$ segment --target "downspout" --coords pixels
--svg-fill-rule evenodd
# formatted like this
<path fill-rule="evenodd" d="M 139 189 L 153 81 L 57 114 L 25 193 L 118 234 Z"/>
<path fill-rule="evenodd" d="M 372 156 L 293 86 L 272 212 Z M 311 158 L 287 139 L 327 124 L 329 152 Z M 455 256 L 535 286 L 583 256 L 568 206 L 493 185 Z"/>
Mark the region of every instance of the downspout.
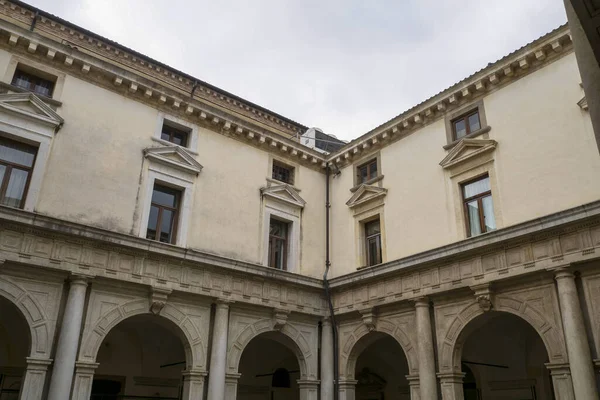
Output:
<path fill-rule="evenodd" d="M 339 400 L 339 373 L 338 340 L 338 334 L 329 283 L 327 278 L 329 270 L 331 264 L 330 259 L 330 196 L 330 170 L 329 163 L 327 163 L 326 170 L 326 260 L 325 264 L 326 268 L 323 278 L 323 284 L 330 314 L 333 340 L 333 358 L 334 388 L 334 400 Z"/>

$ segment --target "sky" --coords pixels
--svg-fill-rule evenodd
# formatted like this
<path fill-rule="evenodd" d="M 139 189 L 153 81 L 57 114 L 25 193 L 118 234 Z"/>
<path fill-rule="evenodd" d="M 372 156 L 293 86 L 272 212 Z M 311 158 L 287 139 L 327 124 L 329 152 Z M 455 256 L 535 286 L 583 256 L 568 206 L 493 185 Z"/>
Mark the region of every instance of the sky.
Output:
<path fill-rule="evenodd" d="M 155 59 L 309 127 L 314 126 L 345 140 L 354 139 L 511 52 L 566 22 L 566 17 L 562 0 L 386 0 L 72 0 L 26 0 L 31 4 Z"/>

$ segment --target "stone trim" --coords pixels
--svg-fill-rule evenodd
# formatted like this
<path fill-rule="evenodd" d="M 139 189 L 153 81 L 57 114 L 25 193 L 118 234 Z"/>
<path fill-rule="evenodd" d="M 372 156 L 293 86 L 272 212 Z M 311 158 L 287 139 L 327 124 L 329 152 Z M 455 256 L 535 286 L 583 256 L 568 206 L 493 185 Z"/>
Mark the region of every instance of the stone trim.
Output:
<path fill-rule="evenodd" d="M 290 133 L 283 133 L 273 126 L 256 119 L 257 113 L 252 113 L 252 118 L 242 112 L 247 108 L 236 100 L 237 108 L 232 108 L 232 101 L 219 104 L 220 95 L 215 91 L 206 99 L 198 96 L 199 90 L 194 91 L 195 95 L 190 97 L 192 87 L 184 89 L 167 83 L 152 74 L 141 74 L 121 63 L 115 64 L 106 58 L 100 59 L 49 38 L 28 31 L 0 18 L 0 32 L 4 32 L 10 36 L 9 44 L 0 44 L 9 51 L 26 59 L 42 59 L 47 66 L 67 73 L 78 78 L 146 104 L 159 110 L 216 132 L 269 151 L 277 151 L 280 156 L 314 169 L 321 170 L 326 167 L 324 155 L 297 142 Z M 32 52 L 28 45 L 32 43 L 36 43 Z M 267 118 L 266 113 L 260 113 Z"/>
<path fill-rule="evenodd" d="M 465 138 L 472 138 L 488 132 L 491 130 L 487 122 L 483 98 L 481 98 L 474 102 L 466 104 L 451 112 L 449 112 L 444 116 L 446 132 L 447 143 L 444 147 L 445 150 L 448 150 Z M 476 110 L 479 112 L 480 128 L 476 131 L 471 133 L 460 139 L 454 139 L 453 125 L 452 121 L 462 116 Z"/>

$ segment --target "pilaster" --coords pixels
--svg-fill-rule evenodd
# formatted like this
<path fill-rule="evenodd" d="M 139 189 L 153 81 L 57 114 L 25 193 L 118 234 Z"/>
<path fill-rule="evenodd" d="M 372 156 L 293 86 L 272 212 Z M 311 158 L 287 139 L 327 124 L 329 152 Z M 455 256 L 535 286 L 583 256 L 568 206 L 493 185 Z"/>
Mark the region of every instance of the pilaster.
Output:
<path fill-rule="evenodd" d="M 340 381 L 339 384 L 339 400 L 355 400 L 355 390 L 357 382 L 356 380 L 348 380 L 344 381 Z"/>
<path fill-rule="evenodd" d="M 574 400 L 575 398 L 569 363 L 555 364 L 546 364 L 546 366 L 550 371 L 554 391 L 555 399 L 558 400 Z"/>
<path fill-rule="evenodd" d="M 437 376 L 440 381 L 442 400 L 464 400 L 463 385 L 463 379 L 465 374 L 461 372 L 452 372 L 448 373 L 438 373 Z"/>
<path fill-rule="evenodd" d="M 225 381 L 225 400 L 236 400 L 237 396 L 237 387 L 240 376 L 241 377 L 240 373 L 230 374 L 226 374 Z"/>
<path fill-rule="evenodd" d="M 409 383 L 410 395 L 410 399 L 413 400 L 420 400 L 420 391 L 419 378 L 418 374 L 414 374 L 416 375 L 407 375 L 406 378 L 407 379 Z"/>
<path fill-rule="evenodd" d="M 317 400 L 319 392 L 319 380 L 298 380 L 297 382 L 299 386 L 300 394 L 300 400 Z"/>
<path fill-rule="evenodd" d="M 203 399 L 204 393 L 204 384 L 205 378 L 207 374 L 205 371 L 199 371 L 193 370 L 187 371 L 187 370 L 183 372 L 183 391 L 182 400 L 199 400 Z"/>
<path fill-rule="evenodd" d="M 91 393 L 94 374 L 96 369 L 99 365 L 99 363 L 85 362 L 77 362 L 75 366 L 75 376 L 71 400 L 86 400 L 90 399 Z"/>
<path fill-rule="evenodd" d="M 48 368 L 52 361 L 51 359 L 39 359 L 28 357 L 26 359 L 27 365 L 19 398 L 19 400 L 42 400 L 45 381 Z"/>

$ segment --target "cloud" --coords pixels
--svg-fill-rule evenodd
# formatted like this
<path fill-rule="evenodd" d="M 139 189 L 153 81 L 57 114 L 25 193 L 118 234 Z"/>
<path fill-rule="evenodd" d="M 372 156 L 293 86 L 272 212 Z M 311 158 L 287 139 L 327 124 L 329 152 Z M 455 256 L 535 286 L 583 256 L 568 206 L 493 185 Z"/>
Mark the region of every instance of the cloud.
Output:
<path fill-rule="evenodd" d="M 555 0 L 508 0 L 501 2 L 470 0 L 382 0 L 367 2 L 356 0 L 262 0 L 251 2 L 245 0 L 199 1 L 172 0 L 168 2 L 153 0 L 34 0 L 32 4 L 174 67 L 308 126 L 317 126 L 344 139 L 353 139 L 492 62 L 555 28 L 566 21 L 562 2 Z"/>

